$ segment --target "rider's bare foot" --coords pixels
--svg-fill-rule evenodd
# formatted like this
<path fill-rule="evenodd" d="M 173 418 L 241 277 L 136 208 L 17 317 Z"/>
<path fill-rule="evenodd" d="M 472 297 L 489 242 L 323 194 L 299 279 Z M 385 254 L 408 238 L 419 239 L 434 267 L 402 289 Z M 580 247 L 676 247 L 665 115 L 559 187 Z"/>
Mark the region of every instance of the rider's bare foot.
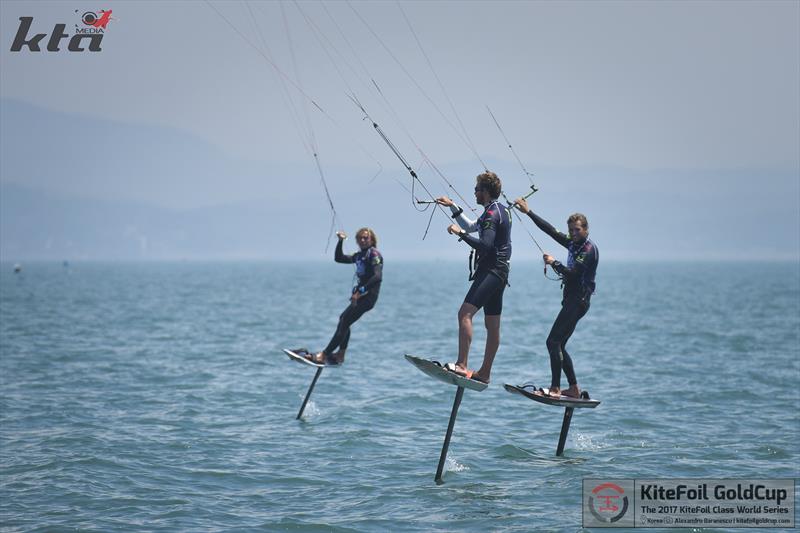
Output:
<path fill-rule="evenodd" d="M 464 377 L 485 383 L 489 383 L 488 377 L 484 378 L 482 374 L 477 371 L 470 370 L 464 366 L 463 366 L 458 363 L 448 363 L 445 368 L 446 368 L 458 375 Z"/>
<path fill-rule="evenodd" d="M 324 351 L 322 351 L 315 354 L 307 353 L 309 354 L 304 355 L 305 358 L 313 363 L 318 364 L 325 364 L 326 355 Z"/>
<path fill-rule="evenodd" d="M 561 390 L 561 395 L 566 396 L 572 398 L 580 398 L 581 393 L 580 389 L 577 384 L 573 385 L 570 385 L 567 389 Z"/>
<path fill-rule="evenodd" d="M 456 362 L 457 363 L 448 363 L 443 367 L 446 369 L 461 376 L 466 376 L 467 372 L 469 372 L 468 368 L 460 363 Z"/>
<path fill-rule="evenodd" d="M 469 379 L 481 382 L 481 383 L 489 384 L 489 379 L 482 376 L 479 372 L 468 369 L 462 367 L 456 366 L 454 371 L 456 374 Z"/>
<path fill-rule="evenodd" d="M 480 370 L 472 373 L 471 379 L 482 382 L 483 383 L 489 384 L 490 380 L 489 375 L 485 374 L 482 374 Z"/>
<path fill-rule="evenodd" d="M 337 364 L 343 364 L 345 357 L 346 350 L 340 350 L 331 354 L 331 359 L 333 359 L 336 363 Z"/>

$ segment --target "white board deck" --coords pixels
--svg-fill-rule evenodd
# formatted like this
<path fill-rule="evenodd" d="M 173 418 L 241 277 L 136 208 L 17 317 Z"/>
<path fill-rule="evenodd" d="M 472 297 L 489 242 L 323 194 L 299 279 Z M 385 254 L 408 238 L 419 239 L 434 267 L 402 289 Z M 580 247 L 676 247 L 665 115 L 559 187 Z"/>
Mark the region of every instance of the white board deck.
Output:
<path fill-rule="evenodd" d="M 522 388 L 522 387 L 509 384 L 505 384 L 504 387 L 508 392 L 521 395 L 529 399 L 545 404 L 565 407 L 578 408 L 595 408 L 601 403 L 599 400 L 589 399 L 581 399 L 568 397 L 563 395 L 558 398 L 553 398 L 539 394 L 535 394 L 531 387 Z"/>
<path fill-rule="evenodd" d="M 439 362 L 432 360 L 412 355 L 406 354 L 405 358 L 417 368 L 429 376 L 446 383 L 477 391 L 483 391 L 488 385 L 488 384 L 461 376 L 449 370 L 446 370 Z"/>
<path fill-rule="evenodd" d="M 297 362 L 305 364 L 313 367 L 320 368 L 337 368 L 343 365 L 334 365 L 318 364 L 311 361 L 307 359 L 301 354 L 295 352 L 289 349 L 283 349 L 283 352 L 291 359 Z"/>

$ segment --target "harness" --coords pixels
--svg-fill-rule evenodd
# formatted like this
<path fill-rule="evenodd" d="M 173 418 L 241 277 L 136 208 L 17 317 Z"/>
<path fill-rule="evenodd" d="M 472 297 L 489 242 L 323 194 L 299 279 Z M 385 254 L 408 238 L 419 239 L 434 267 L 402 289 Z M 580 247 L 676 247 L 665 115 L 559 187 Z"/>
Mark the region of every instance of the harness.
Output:
<path fill-rule="evenodd" d="M 355 263 L 355 267 L 353 289 L 354 291 L 359 286 L 363 277 L 365 277 L 366 272 L 372 252 L 374 247 L 371 247 L 364 251 L 360 251 L 356 254 Z"/>
<path fill-rule="evenodd" d="M 590 239 L 586 238 L 580 247 L 576 250 L 569 249 L 568 253 L 567 262 L 568 268 L 572 269 L 575 263 L 575 257 L 581 254 Z M 584 294 L 582 295 L 585 300 L 587 293 L 591 293 L 590 292 L 585 281 L 587 270 L 584 268 L 579 281 Z M 559 273 L 559 277 L 561 280 L 561 289 L 563 290 L 565 285 L 564 278 Z"/>

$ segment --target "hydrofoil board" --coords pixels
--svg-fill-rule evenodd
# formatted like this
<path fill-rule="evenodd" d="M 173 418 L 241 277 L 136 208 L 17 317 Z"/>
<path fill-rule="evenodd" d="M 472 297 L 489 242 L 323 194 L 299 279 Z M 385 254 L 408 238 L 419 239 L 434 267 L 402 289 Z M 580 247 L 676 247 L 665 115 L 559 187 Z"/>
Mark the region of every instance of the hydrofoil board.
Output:
<path fill-rule="evenodd" d="M 538 389 L 532 385 L 517 386 L 505 383 L 504 388 L 509 392 L 521 395 L 527 398 L 544 404 L 551 405 L 574 408 L 594 408 L 601 403 L 599 400 L 590 399 L 585 391 L 581 394 L 586 398 L 574 398 L 563 395 L 557 398 L 548 397 L 542 393 L 542 389 Z"/>
<path fill-rule="evenodd" d="M 477 391 L 483 391 L 489 384 L 473 379 L 469 379 L 450 370 L 445 369 L 443 365 L 437 361 L 406 354 L 405 358 L 421 371 L 429 376 L 446 383 Z"/>
<path fill-rule="evenodd" d="M 305 357 L 305 355 L 310 355 L 311 353 L 307 349 L 303 348 L 299 348 L 294 350 L 287 349 L 283 349 L 283 352 L 291 359 L 297 362 L 301 363 L 318 368 L 334 368 L 342 366 L 338 364 L 334 365 L 322 364 L 315 363 Z"/>

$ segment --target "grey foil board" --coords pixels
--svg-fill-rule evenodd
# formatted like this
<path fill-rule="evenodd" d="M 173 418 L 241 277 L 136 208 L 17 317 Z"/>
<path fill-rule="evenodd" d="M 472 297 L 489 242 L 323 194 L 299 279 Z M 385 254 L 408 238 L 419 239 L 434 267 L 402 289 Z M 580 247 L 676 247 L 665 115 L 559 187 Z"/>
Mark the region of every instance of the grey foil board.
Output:
<path fill-rule="evenodd" d="M 466 378 L 446 369 L 438 362 L 417 356 L 406 354 L 405 358 L 420 370 L 427 375 L 445 383 L 477 391 L 482 391 L 489 385 L 479 381 Z"/>
<path fill-rule="evenodd" d="M 524 389 L 521 387 L 505 383 L 504 388 L 509 392 L 521 395 L 527 398 L 543 404 L 574 408 L 595 408 L 601 403 L 599 400 L 589 399 L 580 399 L 561 396 L 557 399 L 535 394 L 528 388 Z"/>

